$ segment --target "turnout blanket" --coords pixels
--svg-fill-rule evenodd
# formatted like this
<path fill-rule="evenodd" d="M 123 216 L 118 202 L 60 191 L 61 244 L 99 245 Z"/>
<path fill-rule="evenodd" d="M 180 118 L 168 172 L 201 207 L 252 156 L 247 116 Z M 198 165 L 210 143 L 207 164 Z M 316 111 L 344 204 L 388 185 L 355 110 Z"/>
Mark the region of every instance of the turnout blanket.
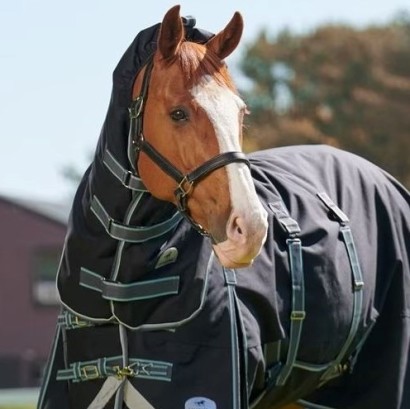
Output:
<path fill-rule="evenodd" d="M 140 33 L 123 56 L 114 73 L 112 96 L 93 162 L 84 175 L 75 197 L 58 275 L 58 286 L 62 308 L 38 403 L 40 409 L 63 408 L 112 408 L 207 409 L 278 408 L 284 404 L 298 400 L 308 408 L 405 409 L 410 408 L 410 195 L 403 186 L 379 168 L 356 156 L 327 146 L 296 146 L 257 152 L 249 155 L 257 193 L 269 213 L 268 237 L 262 252 L 252 267 L 235 271 L 223 269 L 214 255 L 209 239 L 201 236 L 176 211 L 173 205 L 156 200 L 147 193 L 135 172 L 128 136 L 129 123 L 127 109 L 130 104 L 132 84 L 140 68 L 155 48 L 158 25 Z M 193 19 L 185 19 L 187 35 L 192 41 L 206 41 L 212 34 L 193 28 Z"/>

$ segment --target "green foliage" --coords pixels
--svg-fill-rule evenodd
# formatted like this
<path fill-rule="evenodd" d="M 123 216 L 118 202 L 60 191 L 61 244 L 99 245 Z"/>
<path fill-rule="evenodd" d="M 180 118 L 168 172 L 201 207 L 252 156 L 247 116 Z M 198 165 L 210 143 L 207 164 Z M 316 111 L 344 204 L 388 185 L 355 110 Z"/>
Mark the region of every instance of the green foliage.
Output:
<path fill-rule="evenodd" d="M 301 143 L 326 143 L 360 154 L 392 173 L 410 187 L 410 14 L 401 12 L 391 23 L 384 26 L 374 26 L 360 30 L 345 26 L 326 25 L 306 35 L 297 35 L 287 30 L 272 39 L 265 30 L 248 47 L 241 63 L 242 72 L 252 81 L 252 88 L 243 93 L 252 113 L 248 121 L 246 145 L 248 150 Z"/>

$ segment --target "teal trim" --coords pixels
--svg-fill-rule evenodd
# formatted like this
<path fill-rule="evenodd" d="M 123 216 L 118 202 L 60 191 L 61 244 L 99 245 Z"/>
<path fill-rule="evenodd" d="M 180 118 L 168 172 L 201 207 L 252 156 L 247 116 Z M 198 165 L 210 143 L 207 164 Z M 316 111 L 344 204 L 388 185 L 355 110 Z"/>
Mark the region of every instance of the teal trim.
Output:
<path fill-rule="evenodd" d="M 174 276 L 125 284 L 115 281 L 106 280 L 101 276 L 81 266 L 80 285 L 89 289 L 100 292 L 102 294 L 102 298 L 113 301 L 122 302 L 137 301 L 173 295 L 177 295 L 179 292 L 180 276 Z"/>
<path fill-rule="evenodd" d="M 81 382 L 105 378 L 109 376 L 119 376 L 119 371 L 124 370 L 123 359 L 122 355 L 121 356 L 107 357 L 94 360 L 72 363 L 68 368 L 57 371 L 57 380 L 64 381 Z M 172 372 L 173 364 L 168 362 L 131 358 L 128 361 L 126 376 L 143 379 L 170 382 L 172 379 Z"/>
<path fill-rule="evenodd" d="M 343 360 L 347 358 L 346 355 L 357 333 L 361 318 L 363 299 L 363 282 L 362 275 L 352 234 L 349 226 L 343 226 L 341 230 L 347 250 L 351 266 L 354 284 L 352 320 L 348 336 L 343 346 L 327 371 L 321 377 L 322 381 L 325 381 L 332 378 L 332 377 L 340 375 L 341 371 L 340 365 Z"/>
<path fill-rule="evenodd" d="M 289 344 L 286 362 L 279 373 L 276 380 L 276 385 L 284 385 L 286 382 L 294 366 L 298 352 L 303 325 L 306 314 L 305 309 L 305 297 L 304 276 L 302 256 L 302 247 L 300 239 L 296 238 L 292 238 L 287 240 L 290 268 L 292 283 L 292 308 L 291 315 Z"/>
<path fill-rule="evenodd" d="M 292 308 L 290 316 L 290 326 L 289 343 L 285 365 L 272 368 L 268 373 L 271 377 L 275 375 L 279 369 L 275 382 L 277 386 L 284 385 L 290 375 L 295 363 L 299 347 L 303 324 L 306 315 L 305 308 L 305 297 L 304 274 L 302 254 L 302 245 L 301 241 L 298 237 L 301 232 L 300 226 L 295 219 L 291 218 L 285 205 L 280 201 L 268 204 L 273 213 L 275 217 L 284 231 L 288 236 L 287 242 L 289 261 L 289 266 L 292 283 Z"/>
<path fill-rule="evenodd" d="M 63 327 L 67 330 L 85 328 L 95 326 L 95 324 L 89 321 L 83 319 L 76 315 L 71 313 L 71 312 L 64 310 L 62 314 L 59 315 L 57 320 L 58 324 L 59 325 Z"/>
<path fill-rule="evenodd" d="M 235 286 L 237 282 L 236 275 L 234 270 L 224 268 L 224 273 L 228 294 L 228 305 L 230 321 L 231 343 L 231 356 L 232 378 L 232 409 L 241 409 L 240 394 L 240 388 L 239 347 L 238 332 L 236 319 L 235 302 Z"/>
<path fill-rule="evenodd" d="M 361 269 L 357 254 L 357 252 L 351 230 L 349 226 L 342 226 L 341 230 L 346 247 L 348 254 L 351 266 L 353 276 L 354 284 L 354 291 L 360 291 L 364 285 L 364 283 Z"/>
<path fill-rule="evenodd" d="M 347 252 L 350 264 L 353 284 L 353 304 L 352 319 L 349 332 L 346 341 L 335 359 L 329 364 L 329 368 L 322 374 L 321 380 L 325 382 L 330 379 L 341 374 L 344 370 L 344 366 L 342 365 L 342 361 L 347 359 L 347 353 L 351 347 L 358 330 L 362 314 L 363 296 L 363 290 L 364 284 L 363 277 L 352 232 L 348 224 L 350 220 L 337 205 L 324 193 L 318 193 L 317 195 L 320 199 L 336 218 L 341 226 L 340 229 Z"/>
<path fill-rule="evenodd" d="M 239 304 L 239 300 L 235 293 L 235 305 L 237 313 L 241 335 L 242 343 L 242 348 L 240 348 L 238 352 L 243 351 L 243 364 L 244 368 L 242 370 L 244 385 L 244 387 L 241 387 L 244 395 L 243 399 L 243 405 L 245 405 L 244 409 L 246 409 L 250 406 L 248 404 L 252 389 L 252 385 L 249 384 L 248 375 L 248 345 L 245 326 L 243 320 L 242 312 Z"/>
<path fill-rule="evenodd" d="M 123 185 L 129 189 L 136 191 L 143 192 L 148 192 L 144 185 L 141 179 L 131 171 L 124 168 L 109 150 L 110 149 L 106 148 L 103 158 L 103 162 L 105 165 L 111 172 Z"/>
<path fill-rule="evenodd" d="M 110 217 L 110 216 L 96 196 L 93 196 L 90 206 L 91 210 L 101 223 L 109 235 L 113 238 L 122 241 L 134 243 L 142 243 L 162 236 L 176 227 L 183 217 L 178 211 L 172 217 L 163 222 L 150 226 L 131 226 L 119 223 Z"/>
<path fill-rule="evenodd" d="M 376 323 L 376 320 L 370 323 L 362 336 L 361 340 L 360 341 L 357 345 L 350 359 L 349 366 L 349 370 L 352 372 L 356 364 L 359 354 L 369 335 L 373 328 Z"/>

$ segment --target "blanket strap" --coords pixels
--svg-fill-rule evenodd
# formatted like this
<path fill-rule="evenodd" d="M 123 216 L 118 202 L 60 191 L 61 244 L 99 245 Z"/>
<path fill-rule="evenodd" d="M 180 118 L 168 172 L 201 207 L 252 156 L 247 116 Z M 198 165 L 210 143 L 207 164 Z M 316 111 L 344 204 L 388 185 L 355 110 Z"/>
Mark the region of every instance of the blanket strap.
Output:
<path fill-rule="evenodd" d="M 91 204 L 91 209 L 92 211 L 104 227 L 107 232 L 112 238 L 123 241 L 135 243 L 141 243 L 161 236 L 175 228 L 178 223 L 182 220 L 183 217 L 178 211 L 169 219 L 163 222 L 150 226 L 143 227 L 141 226 L 130 226 L 119 223 L 112 219 L 99 200 L 96 196 L 93 196 Z"/>
<path fill-rule="evenodd" d="M 123 361 L 122 356 L 116 356 L 112 357 L 107 357 L 89 361 L 71 363 L 68 368 L 57 371 L 57 380 L 62 381 L 82 382 L 105 378 L 110 376 L 114 376 L 120 379 L 127 377 L 170 382 L 172 375 L 172 363 L 150 360 L 129 358 L 127 367 L 122 366 Z"/>
<path fill-rule="evenodd" d="M 102 298 L 113 301 L 122 302 L 137 301 L 178 294 L 180 278 L 179 276 L 173 276 L 155 279 L 156 280 L 148 280 L 125 284 L 115 281 L 109 280 L 81 266 L 80 279 L 80 285 L 95 291 L 101 292 Z"/>
<path fill-rule="evenodd" d="M 342 372 L 346 370 L 342 362 L 347 360 L 349 351 L 356 336 L 360 322 L 362 310 L 364 281 L 352 233 L 349 225 L 349 219 L 336 205 L 327 194 L 322 192 L 317 194 L 319 198 L 329 210 L 332 216 L 339 222 L 341 234 L 347 250 L 349 261 L 351 266 L 353 286 L 353 306 L 352 319 L 349 333 L 343 346 L 334 360 L 330 363 L 329 367 L 320 378 L 324 382 L 338 375 Z"/>
<path fill-rule="evenodd" d="M 67 330 L 85 328 L 95 326 L 93 322 L 86 320 L 64 309 L 62 313 L 58 315 L 58 319 L 57 322 L 59 326 L 63 327 Z"/>
<path fill-rule="evenodd" d="M 240 354 L 239 337 L 235 303 L 236 295 L 235 288 L 237 284 L 237 279 L 235 270 L 231 269 L 224 269 L 225 282 L 228 292 L 228 302 L 230 321 L 231 345 L 231 359 L 232 381 L 232 397 L 233 401 L 232 405 L 232 409 L 239 409 L 242 407 L 241 401 L 242 395 L 245 391 L 243 389 L 241 394 L 240 377 L 240 361 L 239 352 Z"/>
<path fill-rule="evenodd" d="M 285 384 L 295 364 L 299 347 L 302 330 L 303 326 L 303 322 L 306 316 L 305 307 L 305 297 L 304 276 L 302 256 L 302 246 L 300 238 L 298 237 L 301 231 L 297 222 L 289 216 L 287 209 L 282 202 L 269 203 L 269 205 L 280 225 L 289 237 L 286 241 L 288 248 L 290 269 L 292 284 L 292 308 L 290 316 L 290 329 L 289 344 L 287 354 L 286 362 L 280 370 L 276 378 L 276 385 L 280 386 Z"/>
<path fill-rule="evenodd" d="M 103 162 L 105 165 L 118 180 L 127 188 L 135 191 L 142 192 L 148 192 L 144 185 L 141 179 L 129 170 L 125 169 L 109 150 L 108 147 L 104 153 L 103 158 Z"/>

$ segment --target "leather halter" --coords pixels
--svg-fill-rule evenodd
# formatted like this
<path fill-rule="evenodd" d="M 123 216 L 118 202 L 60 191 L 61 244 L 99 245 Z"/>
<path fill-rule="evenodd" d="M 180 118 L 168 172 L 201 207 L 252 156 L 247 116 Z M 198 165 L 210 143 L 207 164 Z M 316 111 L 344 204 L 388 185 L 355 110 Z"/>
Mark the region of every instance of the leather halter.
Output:
<path fill-rule="evenodd" d="M 143 117 L 144 105 L 148 97 L 148 92 L 150 79 L 153 66 L 152 56 L 146 66 L 140 95 L 133 101 L 129 109 L 130 117 L 130 132 L 136 155 L 136 161 L 138 161 L 139 152 L 143 152 L 158 166 L 167 174 L 176 181 L 178 185 L 174 192 L 178 209 L 201 234 L 207 236 L 211 236 L 202 226 L 193 220 L 189 213 L 187 202 L 188 196 L 195 184 L 215 170 L 234 162 L 243 162 L 250 168 L 250 163 L 243 152 L 235 151 L 224 152 L 208 160 L 192 171 L 184 175 L 166 158 L 151 145 L 144 137 L 143 132 Z"/>

